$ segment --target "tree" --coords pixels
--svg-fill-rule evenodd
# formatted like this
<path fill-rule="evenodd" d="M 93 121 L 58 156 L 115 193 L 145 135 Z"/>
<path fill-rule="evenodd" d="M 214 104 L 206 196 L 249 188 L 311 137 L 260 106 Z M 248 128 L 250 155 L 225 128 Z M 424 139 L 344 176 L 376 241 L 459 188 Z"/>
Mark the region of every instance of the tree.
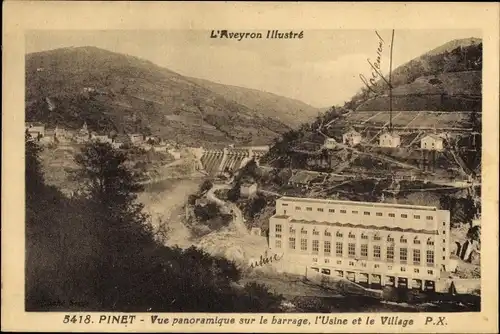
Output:
<path fill-rule="evenodd" d="M 75 159 L 81 168 L 79 175 L 82 186 L 82 196 L 68 198 L 55 188 L 45 185 L 38 155 L 40 149 L 26 142 L 26 161 L 27 191 L 36 196 L 27 196 L 26 215 L 26 309 L 46 312 L 58 308 L 86 311 L 157 312 L 226 312 L 235 310 L 235 304 L 242 312 L 256 309 L 255 302 L 247 298 L 251 292 L 240 291 L 232 286 L 233 282 L 239 280 L 241 274 L 233 262 L 219 257 L 215 257 L 195 248 L 185 250 L 163 246 L 155 239 L 164 240 L 169 228 L 162 220 L 161 228 L 153 233 L 147 216 L 141 213 L 142 206 L 136 203 L 136 192 L 140 190 L 136 175 L 126 167 L 126 156 L 108 144 L 94 143 L 86 145 Z M 264 287 L 259 293 L 263 297 L 274 298 Z M 257 305 L 274 309 L 276 305 L 266 302 Z M 258 309 L 264 313 L 268 309 Z"/>
<path fill-rule="evenodd" d="M 199 192 L 202 194 L 209 190 L 213 187 L 213 185 L 211 181 L 207 179 L 208 180 L 204 180 L 202 184 L 201 183 Z"/>
<path fill-rule="evenodd" d="M 34 196 L 39 193 L 41 189 L 44 184 L 44 180 L 39 155 L 41 153 L 42 149 L 35 141 L 31 139 L 30 135 L 26 131 L 25 138 L 25 155 L 26 159 L 25 164 L 25 177 L 26 195 L 27 197 Z"/>
<path fill-rule="evenodd" d="M 474 241 L 480 242 L 481 234 L 481 229 L 479 225 L 477 225 L 470 228 L 469 229 L 467 233 L 467 239 Z"/>
<path fill-rule="evenodd" d="M 83 187 L 83 192 L 86 197 L 89 210 L 89 227 L 98 237 L 97 263 L 96 291 L 100 293 L 98 297 L 105 308 L 111 307 L 131 289 L 131 282 L 127 279 L 130 267 L 145 265 L 141 254 L 156 247 L 151 227 L 148 223 L 147 217 L 142 211 L 143 206 L 136 202 L 137 194 L 142 188 L 138 182 L 139 176 L 127 168 L 125 164 L 127 158 L 125 153 L 114 149 L 107 143 L 89 143 L 83 147 L 81 152 L 74 159 L 81 168 L 80 174 Z"/>
<path fill-rule="evenodd" d="M 259 195 L 253 198 L 252 199 L 245 209 L 246 213 L 246 215 L 250 217 L 251 218 L 253 218 L 264 209 L 267 203 L 266 198 L 261 195 L 259 193 Z"/>
<path fill-rule="evenodd" d="M 472 224 L 472 222 L 476 215 L 478 211 L 476 206 L 475 205 L 474 200 L 470 194 L 464 199 L 463 200 L 463 207 L 464 217 L 465 223 L 470 224 Z"/>

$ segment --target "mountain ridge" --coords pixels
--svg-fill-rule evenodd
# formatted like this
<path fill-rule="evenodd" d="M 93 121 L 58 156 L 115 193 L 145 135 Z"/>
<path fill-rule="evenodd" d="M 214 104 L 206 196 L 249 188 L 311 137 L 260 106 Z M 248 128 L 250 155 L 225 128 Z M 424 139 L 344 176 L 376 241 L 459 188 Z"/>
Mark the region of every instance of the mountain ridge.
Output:
<path fill-rule="evenodd" d="M 482 76 L 482 40 L 478 38 L 465 38 L 450 41 L 423 54 L 395 68 L 392 73 L 393 101 L 395 110 L 404 110 L 477 111 L 481 110 Z M 362 111 L 375 110 L 388 110 L 389 104 L 388 94 L 389 90 L 386 83 L 381 79 L 369 88 L 365 86 L 344 105 L 349 109 Z"/>
<path fill-rule="evenodd" d="M 314 107 L 300 100 L 293 98 L 253 88 L 224 84 L 204 79 L 187 77 L 192 81 L 238 103 L 259 111 L 263 113 L 269 112 L 268 116 L 272 118 L 272 111 L 278 112 L 283 119 L 289 124 L 297 126 L 311 119 L 321 113 L 321 108 Z M 275 100 L 274 107 L 272 101 Z M 264 110 L 264 108 L 269 108 L 269 110 Z M 227 91 L 223 92 L 224 88 Z"/>
<path fill-rule="evenodd" d="M 201 142 L 230 142 L 250 144 L 255 143 L 268 143 L 297 123 L 289 122 L 290 117 L 281 119 L 280 115 L 263 110 L 280 111 L 280 107 L 270 108 L 269 93 L 253 90 L 248 95 L 253 96 L 261 94 L 266 102 L 262 108 L 256 110 L 248 107 L 253 104 L 247 100 L 242 105 L 226 94 L 218 94 L 224 85 L 208 82 L 201 85 L 191 78 L 137 57 L 122 54 L 91 46 L 92 47 L 69 47 L 26 54 L 26 120 L 43 121 L 50 125 L 62 125 L 77 129 L 85 120 L 91 129 L 104 131 L 113 130 L 120 132 L 142 131 L 193 144 Z M 232 89 L 240 92 L 248 89 L 237 87 Z M 287 97 L 279 97 L 279 101 L 288 101 Z M 294 100 L 291 104 L 301 105 Z M 213 85 L 218 85 L 218 89 L 214 89 Z M 51 100 L 52 108 L 47 101 Z"/>

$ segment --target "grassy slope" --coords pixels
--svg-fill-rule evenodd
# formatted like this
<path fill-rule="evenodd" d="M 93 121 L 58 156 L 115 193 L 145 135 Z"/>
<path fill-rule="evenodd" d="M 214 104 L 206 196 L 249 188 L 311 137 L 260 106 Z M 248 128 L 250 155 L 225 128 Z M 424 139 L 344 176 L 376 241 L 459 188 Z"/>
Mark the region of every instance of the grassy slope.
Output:
<path fill-rule="evenodd" d="M 275 118 L 269 118 L 252 109 L 228 99 L 192 82 L 179 74 L 157 66 L 150 62 L 92 47 L 59 49 L 26 55 L 26 119 L 44 121 L 51 125 L 62 125 L 72 128 L 79 128 L 85 119 L 91 129 L 97 130 L 140 131 L 150 132 L 188 143 L 211 142 L 265 143 L 288 129 L 287 125 Z M 93 88 L 94 92 L 84 92 L 86 87 Z"/>
<path fill-rule="evenodd" d="M 278 119 L 291 126 L 295 127 L 301 124 L 312 120 L 321 110 L 313 107 L 301 101 L 284 97 L 274 94 L 253 89 L 245 88 L 236 86 L 224 85 L 197 78 L 190 78 L 190 80 L 222 96 L 227 99 L 257 111 L 263 115 L 272 118 Z"/>

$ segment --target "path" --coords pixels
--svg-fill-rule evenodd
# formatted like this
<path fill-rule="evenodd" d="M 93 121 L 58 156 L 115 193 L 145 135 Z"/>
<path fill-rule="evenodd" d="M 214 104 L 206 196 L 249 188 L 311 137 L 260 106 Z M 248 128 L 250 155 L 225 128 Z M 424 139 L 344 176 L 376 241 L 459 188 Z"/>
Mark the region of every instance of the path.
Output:
<path fill-rule="evenodd" d="M 270 195 L 279 197 L 283 197 L 283 195 L 279 193 L 267 190 L 260 189 L 256 191 L 258 192 L 266 195 Z"/>
<path fill-rule="evenodd" d="M 226 184 L 214 184 L 213 186 L 206 194 L 207 199 L 215 203 L 221 207 L 225 211 L 232 214 L 233 219 L 230 225 L 238 234 L 245 234 L 245 235 L 249 234 L 247 229 L 244 223 L 245 220 L 241 211 L 235 204 L 230 202 L 226 202 L 218 198 L 215 194 L 215 190 L 227 189 L 231 189 L 231 186 Z"/>

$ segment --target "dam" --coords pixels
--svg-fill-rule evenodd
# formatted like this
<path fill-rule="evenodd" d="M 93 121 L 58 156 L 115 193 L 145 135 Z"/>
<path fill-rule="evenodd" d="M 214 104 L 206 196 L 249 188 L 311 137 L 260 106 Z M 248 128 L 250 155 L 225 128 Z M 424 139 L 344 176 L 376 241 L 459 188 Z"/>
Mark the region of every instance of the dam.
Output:
<path fill-rule="evenodd" d="M 269 146 L 246 146 L 238 147 L 231 146 L 221 149 L 217 149 L 193 148 L 192 150 L 198 162 L 196 167 L 211 176 L 216 176 L 222 173 L 233 172 L 246 165 L 249 161 L 254 160 L 259 164 L 260 158 L 269 151 Z"/>

